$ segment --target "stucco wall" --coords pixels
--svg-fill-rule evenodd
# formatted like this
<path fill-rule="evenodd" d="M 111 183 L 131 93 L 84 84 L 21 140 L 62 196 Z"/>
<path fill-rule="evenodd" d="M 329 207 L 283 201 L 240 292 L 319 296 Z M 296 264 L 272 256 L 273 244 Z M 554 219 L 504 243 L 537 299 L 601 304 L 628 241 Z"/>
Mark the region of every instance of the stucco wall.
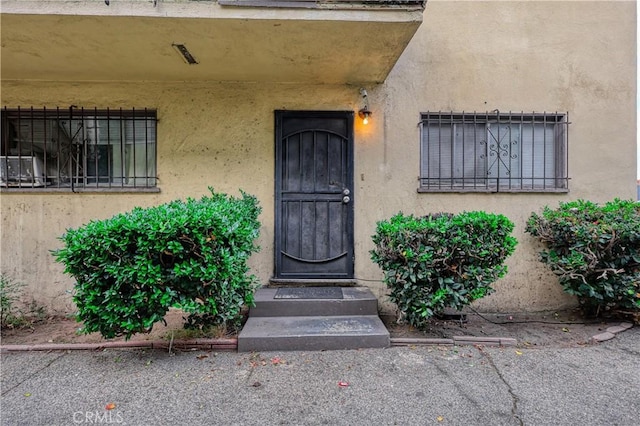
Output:
<path fill-rule="evenodd" d="M 378 159 L 376 173 L 368 173 L 369 179 L 360 191 L 359 202 L 376 208 L 372 216 L 387 217 L 399 209 L 419 213 L 480 209 L 505 214 L 515 222 L 519 246 L 508 262 L 510 273 L 496 285 L 497 293 L 476 303 L 480 310 L 533 310 L 554 309 L 576 303 L 562 292 L 555 277 L 539 264 L 537 252 L 541 249 L 524 230 L 527 219 L 532 211 L 540 211 L 544 205 L 558 206 L 558 202 L 581 198 L 600 202 L 616 198 L 634 199 L 636 134 L 635 129 L 636 57 L 635 2 L 491 2 L 457 2 L 435 0 L 428 3 L 423 24 L 383 86 L 371 91 L 373 110 L 384 109 L 385 123 L 375 123 L 382 138 L 371 140 L 367 154 Z M 569 156 L 570 194 L 416 194 L 419 151 L 419 111 L 488 111 L 516 112 L 569 111 Z M 373 217 L 366 227 L 358 227 L 357 241 L 366 242 L 364 230 L 372 227 Z"/>
<path fill-rule="evenodd" d="M 238 195 L 240 189 L 257 196 L 263 209 L 260 241 L 261 251 L 251 261 L 253 272 L 266 283 L 272 274 L 273 255 L 274 131 L 274 109 L 304 109 L 341 110 L 357 108 L 358 97 L 357 88 L 343 87 L 254 84 L 112 83 L 3 82 L 3 104 L 9 106 L 67 106 L 71 104 L 88 107 L 150 107 L 158 110 L 158 172 L 160 193 L 108 193 L 98 194 L 76 193 L 2 193 L 0 205 L 2 210 L 2 271 L 28 284 L 28 294 L 43 304 L 66 309 L 72 308 L 67 290 L 72 290 L 72 281 L 62 275 L 62 266 L 55 263 L 49 251 L 61 246 L 57 239 L 68 227 L 77 227 L 93 219 L 102 219 L 138 206 L 149 206 L 179 198 L 198 197 L 207 193 L 210 185 L 216 190 Z"/>
<path fill-rule="evenodd" d="M 584 198 L 596 201 L 635 197 L 635 2 L 456 2 L 432 0 L 427 4 L 423 24 L 384 84 L 367 88 L 374 120 L 365 128 L 357 119 L 355 131 L 355 273 L 361 285 L 371 286 L 384 302 L 385 291 L 378 268 L 368 259 L 375 223 L 400 211 L 419 214 L 442 211 L 483 210 L 505 214 L 515 222 L 519 246 L 508 262 L 510 273 L 496 285 L 497 293 L 477 303 L 477 309 L 496 311 L 529 311 L 555 309 L 573 304 L 575 300 L 563 294 L 555 278 L 537 259 L 538 246 L 523 230 L 530 212 L 571 199 Z M 2 106 L 150 107 L 158 110 L 158 168 L 160 192 L 139 194 L 1 193 L 0 204 L 2 219 L 1 271 L 28 284 L 28 293 L 40 303 L 70 312 L 72 281 L 62 274 L 62 265 L 55 264 L 49 250 L 59 247 L 58 237 L 68 228 L 139 206 L 154 205 L 177 198 L 200 197 L 210 187 L 237 195 L 240 188 L 257 196 L 263 206 L 261 252 L 251 259 L 252 270 L 265 284 L 271 275 L 273 261 L 274 109 L 355 110 L 361 107 L 358 87 L 256 83 L 104 82 L 73 83 L 2 81 Z M 418 194 L 419 154 L 419 113 L 438 110 L 569 111 L 571 122 L 569 136 L 570 194 Z"/>

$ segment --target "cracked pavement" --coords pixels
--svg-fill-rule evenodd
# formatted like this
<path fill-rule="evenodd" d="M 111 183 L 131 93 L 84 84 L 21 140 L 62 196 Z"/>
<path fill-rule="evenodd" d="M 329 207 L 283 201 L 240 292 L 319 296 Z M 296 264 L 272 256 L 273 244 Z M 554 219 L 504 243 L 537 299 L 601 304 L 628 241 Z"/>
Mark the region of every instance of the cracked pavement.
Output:
<path fill-rule="evenodd" d="M 198 351 L 177 352 L 110 349 L 98 352 L 23 352 L 1 354 L 1 425 L 23 425 L 124 424 L 131 425 L 324 425 L 632 425 L 637 424 L 637 400 L 640 393 L 640 327 L 635 327 L 606 342 L 582 347 L 549 347 L 532 349 L 511 347 L 437 346 L 397 347 L 381 350 L 306 352 L 277 352 L 246 354 Z"/>

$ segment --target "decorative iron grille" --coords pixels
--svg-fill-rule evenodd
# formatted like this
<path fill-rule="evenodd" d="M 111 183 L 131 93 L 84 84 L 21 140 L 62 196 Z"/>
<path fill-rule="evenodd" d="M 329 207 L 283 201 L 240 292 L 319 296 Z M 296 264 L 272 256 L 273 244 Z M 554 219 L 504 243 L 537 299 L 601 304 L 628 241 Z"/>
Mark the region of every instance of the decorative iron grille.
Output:
<path fill-rule="evenodd" d="M 25 188 L 62 188 L 71 190 L 104 189 L 126 190 L 134 188 L 152 188 L 156 186 L 156 132 L 157 124 L 156 111 L 147 109 L 88 109 L 72 107 L 67 109 L 27 108 L 10 109 L 5 106 L 1 112 L 2 132 L 0 150 L 0 187 Z"/>
<path fill-rule="evenodd" d="M 510 113 L 502 114 L 498 111 L 481 113 L 429 112 L 422 114 L 420 125 L 421 131 L 421 147 L 420 192 L 568 192 L 568 113 Z"/>

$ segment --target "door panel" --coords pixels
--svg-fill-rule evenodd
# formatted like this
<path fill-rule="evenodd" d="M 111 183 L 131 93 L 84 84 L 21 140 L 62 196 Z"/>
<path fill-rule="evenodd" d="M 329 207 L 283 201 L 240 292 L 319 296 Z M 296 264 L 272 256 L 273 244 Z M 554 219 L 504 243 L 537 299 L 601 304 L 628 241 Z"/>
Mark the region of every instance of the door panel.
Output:
<path fill-rule="evenodd" d="M 340 279 L 353 278 L 353 197 L 352 192 L 353 170 L 353 112 L 312 112 L 276 111 L 276 223 L 275 252 L 275 278 Z"/>

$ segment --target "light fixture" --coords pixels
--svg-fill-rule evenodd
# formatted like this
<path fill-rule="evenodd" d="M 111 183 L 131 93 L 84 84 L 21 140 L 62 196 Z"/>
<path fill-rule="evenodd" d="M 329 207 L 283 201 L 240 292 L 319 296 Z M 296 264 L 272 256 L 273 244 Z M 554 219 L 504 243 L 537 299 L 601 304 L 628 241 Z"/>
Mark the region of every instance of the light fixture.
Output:
<path fill-rule="evenodd" d="M 369 110 L 368 103 L 368 98 L 367 91 L 363 88 L 361 88 L 360 91 L 361 97 L 362 95 L 364 105 L 363 106 L 358 112 L 359 117 L 363 120 L 363 125 L 367 125 L 372 114 L 373 113 Z"/>
<path fill-rule="evenodd" d="M 366 126 L 369 122 L 369 119 L 372 113 L 368 109 L 362 108 L 364 109 L 359 110 L 358 114 L 360 118 L 362 118 L 364 126 L 365 124 Z"/>
<path fill-rule="evenodd" d="M 184 44 L 180 44 L 172 43 L 172 45 L 182 57 L 185 61 L 186 63 L 191 65 L 194 64 L 198 64 L 198 63 L 194 57 L 189 51 Z"/>

